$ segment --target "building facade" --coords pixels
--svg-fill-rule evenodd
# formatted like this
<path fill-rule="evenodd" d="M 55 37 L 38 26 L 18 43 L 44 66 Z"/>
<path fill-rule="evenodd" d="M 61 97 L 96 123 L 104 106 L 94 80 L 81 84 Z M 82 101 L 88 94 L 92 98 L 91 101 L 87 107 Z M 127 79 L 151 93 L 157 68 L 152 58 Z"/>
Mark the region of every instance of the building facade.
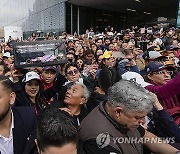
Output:
<path fill-rule="evenodd" d="M 36 0 L 33 6 L 33 11 L 29 11 L 29 16 L 26 20 L 22 25 L 23 32 L 32 32 L 39 31 L 47 33 L 45 32 L 60 32 L 65 31 L 66 27 L 65 29 L 65 0 Z"/>
<path fill-rule="evenodd" d="M 52 32 L 59 34 L 64 31 L 71 34 L 75 32 L 79 34 L 85 33 L 86 29 L 92 27 L 98 31 L 104 31 L 104 28 L 110 25 L 114 27 L 117 31 L 129 27 L 133 25 L 148 25 L 153 24 L 157 22 L 158 17 L 165 17 L 169 21 L 174 21 L 170 23 L 175 26 L 176 22 L 178 6 L 176 4 L 176 0 L 171 3 L 167 0 L 157 0 L 159 1 L 153 0 L 147 3 L 143 1 L 139 3 L 126 0 L 126 2 L 122 0 L 114 0 L 111 2 L 104 0 L 99 1 L 89 0 L 84 1 L 80 0 L 36 0 L 33 6 L 33 11 L 29 11 L 29 15 L 25 22 L 21 25 L 24 32 L 34 32 L 38 31 L 43 33 Z M 132 9 L 128 8 L 130 5 Z"/>

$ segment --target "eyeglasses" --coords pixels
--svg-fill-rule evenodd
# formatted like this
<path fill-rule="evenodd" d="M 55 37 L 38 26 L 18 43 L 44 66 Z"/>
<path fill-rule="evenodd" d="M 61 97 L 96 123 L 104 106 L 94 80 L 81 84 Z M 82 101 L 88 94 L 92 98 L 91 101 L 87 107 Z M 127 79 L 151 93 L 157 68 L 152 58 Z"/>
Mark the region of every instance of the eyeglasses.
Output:
<path fill-rule="evenodd" d="M 153 72 L 153 74 L 164 74 L 162 75 L 166 74 L 169 74 L 171 77 L 173 75 L 173 71 L 159 71 L 157 72 Z"/>
<path fill-rule="evenodd" d="M 72 76 L 74 74 L 78 74 L 79 72 L 77 69 L 72 71 L 67 72 L 68 75 Z"/>

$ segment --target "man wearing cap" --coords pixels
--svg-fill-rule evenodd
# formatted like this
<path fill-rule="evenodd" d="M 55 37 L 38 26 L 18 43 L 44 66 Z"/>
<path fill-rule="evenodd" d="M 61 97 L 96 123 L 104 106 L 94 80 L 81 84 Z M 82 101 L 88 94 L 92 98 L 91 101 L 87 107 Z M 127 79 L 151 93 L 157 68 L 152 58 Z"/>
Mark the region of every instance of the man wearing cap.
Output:
<path fill-rule="evenodd" d="M 172 73 L 173 75 L 173 71 L 171 70 L 175 69 L 171 66 L 166 66 L 159 62 L 151 62 L 153 63 L 149 63 L 146 68 L 147 76 L 147 77 L 149 81 L 152 85 L 146 86 L 146 90 L 147 89 L 157 95 L 160 102 L 165 109 L 171 109 L 175 107 L 175 106 L 179 106 L 180 108 L 180 74 L 178 74 L 176 78 L 172 79 L 171 78 Z"/>
<path fill-rule="evenodd" d="M 113 58 L 112 55 L 112 51 L 105 51 L 103 55 L 102 63 L 107 67 L 111 67 L 113 64 L 113 60 L 112 62 Z"/>
<path fill-rule="evenodd" d="M 164 62 L 171 62 L 171 65 L 178 66 L 179 66 L 178 62 L 179 63 L 178 53 L 177 55 L 178 47 L 176 47 L 172 45 L 168 46 L 167 46 L 165 51 L 163 53 L 164 57 L 165 55 L 167 60 Z"/>
<path fill-rule="evenodd" d="M 155 51 L 149 51 L 149 62 L 156 61 L 160 61 L 164 58 L 167 58 L 159 53 L 161 52 Z"/>
<path fill-rule="evenodd" d="M 100 64 L 100 68 L 96 71 L 96 78 L 98 78 L 99 74 L 100 71 L 104 68 L 110 68 L 115 66 L 116 64 L 115 58 L 112 56 L 112 51 L 105 51 L 103 55 L 102 56 L 102 60 Z"/>
<path fill-rule="evenodd" d="M 53 86 L 54 85 L 54 81 L 56 77 L 56 67 L 54 66 L 47 66 L 43 68 L 43 73 L 42 71 L 41 79 L 43 86 L 44 90 L 45 90 Z"/>

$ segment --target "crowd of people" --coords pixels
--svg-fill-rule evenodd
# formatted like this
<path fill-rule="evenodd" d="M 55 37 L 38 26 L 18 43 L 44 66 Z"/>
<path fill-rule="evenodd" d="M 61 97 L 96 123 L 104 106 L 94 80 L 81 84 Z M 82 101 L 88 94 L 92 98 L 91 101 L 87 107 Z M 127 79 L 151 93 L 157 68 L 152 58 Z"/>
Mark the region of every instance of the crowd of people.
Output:
<path fill-rule="evenodd" d="M 175 154 L 180 150 L 180 76 L 179 72 L 180 66 L 180 29 L 172 27 L 173 28 L 164 29 L 158 25 L 154 25 L 151 32 L 143 28 L 132 27 L 117 33 L 111 25 L 107 27 L 103 33 L 95 32 L 92 28 L 81 35 L 76 34 L 72 35 L 63 32 L 61 36 L 52 36 L 49 34 L 42 40 L 55 40 L 59 39 L 65 41 L 67 62 L 59 65 L 18 69 L 14 67 L 14 59 L 12 43 L 20 41 L 11 39 L 7 42 L 2 42 L 0 48 L 0 154 L 59 154 L 109 154 L 113 153 L 120 154 L 138 154 L 142 153 L 146 154 L 150 153 Z M 134 143 L 119 143 L 114 141 L 116 137 L 127 138 L 143 138 L 148 142 Z M 150 139 L 163 139 L 168 138 L 173 139 L 173 143 L 160 142 L 162 143 L 152 143 Z M 34 33 L 25 41 L 37 41 L 39 36 Z"/>

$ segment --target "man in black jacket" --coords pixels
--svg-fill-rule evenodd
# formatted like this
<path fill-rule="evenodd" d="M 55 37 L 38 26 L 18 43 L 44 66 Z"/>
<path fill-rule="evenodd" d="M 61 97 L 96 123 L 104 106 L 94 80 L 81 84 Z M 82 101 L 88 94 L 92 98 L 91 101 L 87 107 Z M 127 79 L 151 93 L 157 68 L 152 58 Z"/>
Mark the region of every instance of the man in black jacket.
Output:
<path fill-rule="evenodd" d="M 71 83 L 71 84 L 67 90 L 66 94 L 65 92 L 65 97 L 62 102 L 62 100 L 58 100 L 50 104 L 47 108 L 60 108 L 60 109 L 65 111 L 69 113 L 69 114 L 73 116 L 78 126 L 80 125 L 81 121 L 85 118 L 88 113 L 88 111 L 86 107 L 85 108 L 85 104 L 88 100 L 90 94 L 88 89 L 87 88 L 84 84 L 79 82 L 74 82 L 76 83 Z"/>
<path fill-rule="evenodd" d="M 36 126 L 36 117 L 34 112 L 32 108 L 19 108 L 11 107 L 13 104 L 15 100 L 16 95 L 15 94 L 12 90 L 13 84 L 8 78 L 9 77 L 1 76 L 0 74 L 0 125 L 0 153 L 3 154 L 19 154 L 23 153 L 26 144 L 30 137 L 33 130 Z"/>

